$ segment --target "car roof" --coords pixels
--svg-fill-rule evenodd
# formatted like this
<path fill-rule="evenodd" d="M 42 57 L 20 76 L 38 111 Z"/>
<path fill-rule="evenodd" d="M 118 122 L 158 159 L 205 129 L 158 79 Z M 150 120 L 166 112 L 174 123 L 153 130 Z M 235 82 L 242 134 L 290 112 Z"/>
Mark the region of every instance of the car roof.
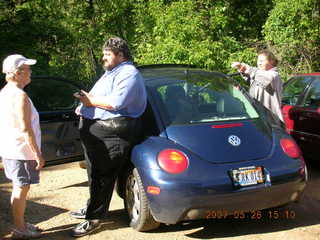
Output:
<path fill-rule="evenodd" d="M 143 76 L 145 81 L 147 82 L 157 80 L 166 79 L 175 75 L 177 74 L 175 73 L 187 71 L 191 68 L 195 68 L 194 66 L 181 64 L 154 64 L 152 65 L 145 65 L 139 66 L 137 67 Z"/>
<path fill-rule="evenodd" d="M 175 81 L 180 80 L 182 75 L 184 75 L 187 79 L 188 73 L 208 74 L 217 76 L 218 77 L 228 78 L 228 76 L 224 74 L 219 72 L 209 71 L 202 69 L 196 67 L 196 66 L 184 64 L 155 64 L 153 65 L 145 65 L 139 66 L 137 67 L 143 76 L 146 83 L 155 82 L 162 82 Z"/>

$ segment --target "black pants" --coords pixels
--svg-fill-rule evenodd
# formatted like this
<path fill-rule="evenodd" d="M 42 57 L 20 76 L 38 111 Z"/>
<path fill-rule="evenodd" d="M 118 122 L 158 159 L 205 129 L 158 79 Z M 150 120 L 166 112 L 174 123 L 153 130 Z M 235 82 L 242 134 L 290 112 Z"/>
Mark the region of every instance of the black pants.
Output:
<path fill-rule="evenodd" d="M 84 151 L 87 168 L 90 198 L 88 201 L 87 206 L 86 219 L 99 219 L 103 217 L 109 208 L 115 182 L 120 170 L 129 159 L 129 154 L 133 145 L 134 145 L 140 135 L 141 123 L 139 118 L 118 117 L 108 120 L 93 120 L 81 118 L 79 123 L 80 137 Z"/>

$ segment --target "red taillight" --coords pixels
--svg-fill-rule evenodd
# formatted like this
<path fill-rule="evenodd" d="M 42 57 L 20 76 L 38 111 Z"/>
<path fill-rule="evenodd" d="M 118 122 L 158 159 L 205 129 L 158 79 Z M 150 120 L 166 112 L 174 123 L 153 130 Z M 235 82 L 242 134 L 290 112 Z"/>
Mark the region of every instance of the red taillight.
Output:
<path fill-rule="evenodd" d="M 301 153 L 300 149 L 294 141 L 290 139 L 286 138 L 280 140 L 280 143 L 283 150 L 289 157 L 294 158 L 299 158 L 301 155 Z"/>
<path fill-rule="evenodd" d="M 294 122 L 290 117 L 290 112 L 293 107 L 294 106 L 289 105 L 286 105 L 282 106 L 282 113 L 286 128 L 286 131 L 290 134 L 291 132 L 294 128 Z"/>
<path fill-rule="evenodd" d="M 183 172 L 188 166 L 188 160 L 185 154 L 182 152 L 178 150 L 174 149 L 164 149 L 166 150 L 161 151 L 158 156 L 158 162 L 161 168 L 165 171 L 169 173 L 176 174 Z"/>

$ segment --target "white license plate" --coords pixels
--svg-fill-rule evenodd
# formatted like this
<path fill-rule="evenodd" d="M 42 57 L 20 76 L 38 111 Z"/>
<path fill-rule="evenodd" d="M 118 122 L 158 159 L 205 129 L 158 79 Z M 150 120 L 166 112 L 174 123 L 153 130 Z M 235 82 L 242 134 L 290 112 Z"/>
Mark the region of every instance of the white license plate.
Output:
<path fill-rule="evenodd" d="M 254 185 L 264 183 L 265 179 L 263 172 L 263 168 L 258 166 L 249 166 L 251 167 L 246 167 L 242 168 L 234 169 L 230 171 L 231 177 L 233 181 L 234 185 L 234 186 L 239 187 Z"/>

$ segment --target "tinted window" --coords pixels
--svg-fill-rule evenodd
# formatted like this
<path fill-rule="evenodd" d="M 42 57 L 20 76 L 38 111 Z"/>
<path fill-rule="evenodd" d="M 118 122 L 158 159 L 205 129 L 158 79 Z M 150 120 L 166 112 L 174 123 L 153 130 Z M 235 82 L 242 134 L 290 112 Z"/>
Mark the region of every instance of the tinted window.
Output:
<path fill-rule="evenodd" d="M 308 76 L 298 76 L 300 77 L 295 77 L 288 81 L 284 86 L 282 97 L 282 103 L 285 104 L 292 105 L 296 105 L 300 96 L 304 91 L 308 84 L 313 80 L 312 77 Z"/>
<path fill-rule="evenodd" d="M 306 97 L 303 102 L 303 106 L 312 108 L 316 108 L 320 107 L 320 78 L 317 78 L 312 84 L 308 93 Z"/>
<path fill-rule="evenodd" d="M 38 111 L 45 111 L 66 110 L 71 109 L 75 107 L 76 101 L 72 94 L 79 89 L 73 85 L 69 83 L 58 80 L 50 79 L 33 79 L 31 83 L 27 86 L 25 90 L 33 102 Z"/>
<path fill-rule="evenodd" d="M 161 114 L 164 119 L 168 119 L 170 124 L 189 124 L 194 123 L 209 122 L 255 118 L 259 116 L 251 104 L 238 88 L 233 86 L 227 78 L 222 75 L 197 72 L 192 73 L 188 72 L 179 76 L 177 74 L 170 76 L 162 76 L 152 82 L 153 94 L 159 100 L 157 101 Z"/>

